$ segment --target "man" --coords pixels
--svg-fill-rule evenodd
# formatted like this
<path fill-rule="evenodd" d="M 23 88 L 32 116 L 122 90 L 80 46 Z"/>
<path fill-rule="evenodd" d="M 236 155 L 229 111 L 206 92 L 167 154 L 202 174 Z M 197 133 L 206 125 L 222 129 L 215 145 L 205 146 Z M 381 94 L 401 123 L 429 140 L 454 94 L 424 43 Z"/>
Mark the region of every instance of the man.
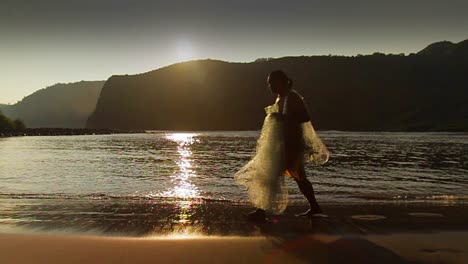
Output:
<path fill-rule="evenodd" d="M 310 121 L 310 116 L 302 96 L 292 88 L 292 80 L 282 71 L 278 70 L 270 73 L 267 80 L 268 86 L 271 92 L 278 95 L 279 112 L 284 125 L 284 137 L 286 160 L 286 169 L 284 174 L 293 178 L 296 182 L 300 190 L 309 202 L 310 209 L 302 214 L 298 214 L 298 216 L 311 216 L 315 214 L 321 214 L 322 211 L 316 200 L 311 182 L 307 179 L 304 164 L 304 146 L 302 130 L 302 123 Z M 265 210 L 259 209 L 246 215 L 249 220 L 260 221 L 265 219 L 266 214 Z"/>

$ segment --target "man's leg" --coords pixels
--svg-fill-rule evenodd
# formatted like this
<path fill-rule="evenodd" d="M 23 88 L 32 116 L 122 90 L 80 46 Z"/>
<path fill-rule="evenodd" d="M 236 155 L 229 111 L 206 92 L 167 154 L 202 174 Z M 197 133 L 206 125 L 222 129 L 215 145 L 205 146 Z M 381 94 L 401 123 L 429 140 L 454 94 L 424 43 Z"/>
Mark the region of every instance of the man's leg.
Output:
<path fill-rule="evenodd" d="M 316 200 L 313 187 L 311 183 L 306 177 L 305 173 L 305 169 L 303 166 L 299 171 L 299 179 L 295 179 L 296 182 L 301 192 L 306 198 L 308 201 L 310 205 L 310 209 L 304 213 L 298 215 L 303 216 L 309 216 L 314 214 L 318 214 L 322 213 L 322 211 Z"/>

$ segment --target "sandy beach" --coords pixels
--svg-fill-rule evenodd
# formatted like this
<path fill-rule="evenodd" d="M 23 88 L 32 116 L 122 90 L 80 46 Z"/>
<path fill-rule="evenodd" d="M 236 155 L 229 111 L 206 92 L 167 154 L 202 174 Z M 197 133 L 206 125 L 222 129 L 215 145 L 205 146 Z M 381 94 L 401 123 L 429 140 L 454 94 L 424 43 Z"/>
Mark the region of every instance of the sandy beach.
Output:
<path fill-rule="evenodd" d="M 419 233 L 407 234 L 356 236 L 309 235 L 287 239 L 264 237 L 151 237 L 138 238 L 118 237 L 76 236 L 4 234 L 0 236 L 0 263 L 7 263 L 468 263 L 468 232 L 445 232 L 443 233 L 423 234 Z"/>
<path fill-rule="evenodd" d="M 75 201 L 64 201 L 59 208 L 47 207 L 44 201 L 23 201 L 23 206 L 28 205 L 28 215 L 23 217 L 13 210 L 2 210 L 0 244 L 0 263 L 468 263 L 468 216 L 465 204 L 416 204 L 409 203 L 381 204 L 377 203 L 361 204 L 324 204 L 328 217 L 310 219 L 295 217 L 294 214 L 307 208 L 303 205 L 291 205 L 283 215 L 269 215 L 267 223 L 251 223 L 244 220 L 243 214 L 251 210 L 248 205 L 216 201 L 198 201 L 194 203 L 178 201 L 143 203 L 96 201 L 91 205 L 88 200 L 85 204 Z"/>

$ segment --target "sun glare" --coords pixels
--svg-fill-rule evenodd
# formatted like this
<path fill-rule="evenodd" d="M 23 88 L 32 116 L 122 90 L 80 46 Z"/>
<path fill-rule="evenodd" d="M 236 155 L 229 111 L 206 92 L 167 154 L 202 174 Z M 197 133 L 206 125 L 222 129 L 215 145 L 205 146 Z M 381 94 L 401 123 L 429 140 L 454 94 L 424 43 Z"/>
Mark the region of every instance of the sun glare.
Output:
<path fill-rule="evenodd" d="M 176 51 L 177 57 L 179 61 L 184 61 L 191 60 L 195 58 L 195 53 L 192 45 L 189 41 L 183 40 L 184 41 L 179 41 L 176 46 Z"/>

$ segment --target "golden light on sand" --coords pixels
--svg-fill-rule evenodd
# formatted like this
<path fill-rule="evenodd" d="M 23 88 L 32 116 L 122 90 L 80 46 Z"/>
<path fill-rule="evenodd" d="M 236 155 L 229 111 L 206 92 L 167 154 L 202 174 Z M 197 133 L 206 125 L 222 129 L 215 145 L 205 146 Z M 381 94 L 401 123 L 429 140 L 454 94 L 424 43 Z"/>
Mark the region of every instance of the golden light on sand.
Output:
<path fill-rule="evenodd" d="M 203 238 L 207 236 L 197 232 L 193 232 L 189 230 L 184 230 L 184 232 L 178 233 L 173 233 L 166 236 L 158 236 L 160 237 L 170 239 L 190 239 Z"/>
<path fill-rule="evenodd" d="M 188 235 L 187 233 L 187 235 L 181 234 L 172 234 L 170 235 L 169 235 L 165 238 L 174 239 L 184 239 L 197 238 L 197 236 Z"/>

